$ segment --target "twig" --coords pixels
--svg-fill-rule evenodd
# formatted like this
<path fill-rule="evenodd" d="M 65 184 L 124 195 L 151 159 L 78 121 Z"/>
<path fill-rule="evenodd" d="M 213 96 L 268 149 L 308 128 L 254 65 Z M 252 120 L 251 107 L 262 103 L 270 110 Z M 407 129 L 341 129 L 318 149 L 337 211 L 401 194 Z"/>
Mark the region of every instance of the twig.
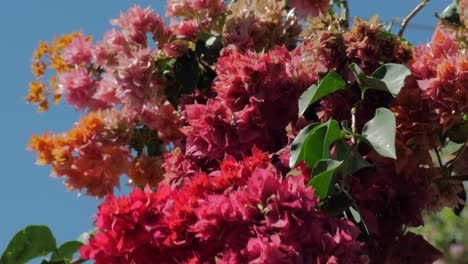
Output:
<path fill-rule="evenodd" d="M 410 20 L 429 2 L 429 0 L 423 0 L 403 19 L 400 30 L 398 34 L 398 36 L 402 36 Z"/>
<path fill-rule="evenodd" d="M 434 151 L 437 157 L 438 163 L 439 163 L 439 167 L 441 168 L 443 167 L 443 163 L 440 155 L 438 150 L 436 149 L 438 148 L 434 148 Z"/>
<path fill-rule="evenodd" d="M 357 134 L 356 121 L 356 107 L 353 107 L 351 110 L 351 129 L 353 134 L 351 139 L 353 144 L 356 144 L 357 140 L 355 135 Z"/>

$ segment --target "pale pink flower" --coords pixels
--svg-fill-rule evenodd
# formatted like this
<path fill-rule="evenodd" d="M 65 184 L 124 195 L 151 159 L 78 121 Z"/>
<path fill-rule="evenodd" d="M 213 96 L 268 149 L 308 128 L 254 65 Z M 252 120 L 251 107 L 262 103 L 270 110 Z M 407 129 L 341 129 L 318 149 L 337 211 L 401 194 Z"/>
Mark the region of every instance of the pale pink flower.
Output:
<path fill-rule="evenodd" d="M 124 36 L 128 41 L 132 41 L 141 45 L 146 48 L 147 44 L 147 33 L 153 33 L 153 40 L 156 42 L 160 41 L 164 41 L 166 36 L 165 25 L 164 20 L 150 8 L 148 7 L 144 9 L 138 6 L 136 6 L 129 9 L 126 13 L 122 13 L 119 18 L 112 21 L 112 25 L 113 24 L 120 27 Z"/>
<path fill-rule="evenodd" d="M 87 39 L 82 33 L 80 35 L 72 40 L 70 44 L 63 49 L 62 57 L 63 57 L 65 63 L 69 64 L 73 64 L 90 63 L 92 56 L 93 46 L 89 39 Z"/>
<path fill-rule="evenodd" d="M 93 96 L 94 99 L 99 100 L 104 102 L 108 105 L 110 106 L 118 104 L 122 102 L 118 99 L 116 95 L 116 91 L 118 87 L 118 83 L 113 74 L 106 72 L 102 74 L 101 79 L 96 87 L 96 92 Z"/>
<path fill-rule="evenodd" d="M 199 30 L 199 26 L 197 20 L 193 19 L 194 20 L 185 20 L 178 22 L 173 23 L 170 27 L 171 31 L 174 33 L 177 38 L 180 38 L 192 41 L 196 41 L 198 37 Z"/>

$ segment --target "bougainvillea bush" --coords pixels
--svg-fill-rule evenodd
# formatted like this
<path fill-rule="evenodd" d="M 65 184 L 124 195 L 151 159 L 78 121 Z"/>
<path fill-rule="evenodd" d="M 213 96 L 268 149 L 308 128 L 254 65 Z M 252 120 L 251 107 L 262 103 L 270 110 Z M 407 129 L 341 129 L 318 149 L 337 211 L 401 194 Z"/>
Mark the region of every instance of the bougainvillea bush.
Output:
<path fill-rule="evenodd" d="M 50 165 L 53 177 L 62 178 L 67 189 L 104 199 L 98 209 L 94 224 L 96 228 L 86 243 L 71 241 L 57 247 L 49 229 L 43 226 L 29 226 L 16 235 L 1 258 L 1 263 L 22 263 L 32 258 L 53 253 L 44 263 L 81 263 L 88 259 L 98 263 L 431 263 L 442 257 L 442 253 L 409 228 L 423 225 L 422 212 L 434 213 L 448 207 L 459 215 L 466 199 L 463 183 L 468 173 L 468 116 L 467 1 L 455 1 L 442 13 L 429 43 L 414 47 L 402 37 L 407 23 L 429 1 L 422 1 L 404 20 L 397 35 L 375 17 L 369 20 L 348 19 L 347 1 L 310 0 L 239 0 L 228 3 L 220 0 L 168 0 L 166 12 L 169 23 L 150 8 L 132 7 L 110 23 L 114 26 L 98 39 L 79 32 L 60 36 L 49 42 L 40 42 L 33 55 L 32 69 L 35 76 L 26 99 L 44 111 L 53 103 L 64 100 L 83 115 L 68 132 L 33 135 L 27 147 L 37 153 L 37 165 Z M 128 196 L 117 197 L 112 194 L 123 176 L 133 189 Z M 77 250 L 80 258 L 71 260 Z"/>

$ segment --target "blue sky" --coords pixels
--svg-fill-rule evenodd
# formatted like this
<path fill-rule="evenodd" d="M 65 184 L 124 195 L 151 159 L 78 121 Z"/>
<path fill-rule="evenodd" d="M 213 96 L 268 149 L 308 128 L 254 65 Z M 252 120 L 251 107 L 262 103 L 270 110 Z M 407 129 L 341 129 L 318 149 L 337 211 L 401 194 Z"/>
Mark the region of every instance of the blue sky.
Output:
<path fill-rule="evenodd" d="M 0 254 L 4 250 L 11 237 L 19 230 L 30 224 L 44 224 L 50 227 L 59 243 L 75 239 L 82 233 L 92 228 L 93 216 L 96 212 L 99 202 L 95 198 L 83 196 L 78 197 L 76 192 L 67 192 L 61 180 L 49 177 L 50 167 L 36 167 L 34 153 L 26 151 L 26 145 L 32 133 L 41 134 L 45 131 L 63 132 L 69 129 L 79 116 L 71 107 L 61 104 L 44 113 L 37 113 L 35 106 L 27 104 L 23 99 L 27 92 L 29 81 L 34 79 L 29 67 L 32 53 L 39 40 L 52 40 L 53 36 L 81 30 L 98 40 L 106 30 L 110 29 L 109 20 L 118 16 L 120 11 L 124 11 L 135 4 L 143 6 L 152 6 L 157 13 L 164 15 L 165 1 L 132 1 L 92 0 L 70 1 L 48 0 L 19 0 L 2 2 L 0 10 L 0 77 L 3 94 L 0 104 L 0 167 L 2 171 L 0 175 Z M 416 0 L 398 0 L 388 1 L 366 0 L 350 0 L 351 16 L 369 18 L 378 12 L 384 20 L 390 20 L 394 17 L 403 17 L 420 2 Z M 413 20 L 413 24 L 434 25 L 437 20 L 432 16 L 436 12 L 441 12 L 452 0 L 439 0 L 430 2 L 426 8 Z M 426 42 L 431 38 L 432 31 L 408 28 L 404 36 L 414 44 Z"/>

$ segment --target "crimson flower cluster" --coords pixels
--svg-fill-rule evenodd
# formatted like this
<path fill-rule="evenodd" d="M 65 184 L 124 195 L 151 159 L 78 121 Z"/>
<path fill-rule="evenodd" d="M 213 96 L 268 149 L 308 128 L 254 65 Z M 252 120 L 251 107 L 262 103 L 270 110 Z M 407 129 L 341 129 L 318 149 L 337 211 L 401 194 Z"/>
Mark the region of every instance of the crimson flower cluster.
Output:
<path fill-rule="evenodd" d="M 176 186 L 161 184 L 157 191 L 134 189 L 129 197 L 115 197 L 111 195 L 100 205 L 96 223 L 99 230 L 90 240 L 89 244 L 79 250 L 84 259 L 93 259 L 98 263 L 247 263 L 264 263 L 274 260 L 282 263 L 359 263 L 367 257 L 363 254 L 361 242 L 356 240 L 360 230 L 349 221 L 327 217 L 316 210 L 319 199 L 315 196 L 312 188 L 304 186 L 304 174 L 283 179 L 281 175 L 270 162 L 268 154 L 255 149 L 252 156 L 238 162 L 230 155 L 221 164 L 220 169 L 209 174 L 199 173 L 190 179 Z"/>
<path fill-rule="evenodd" d="M 227 154 L 240 158 L 244 155 L 248 155 L 253 145 L 261 149 L 272 153 L 284 147 L 287 142 L 287 134 L 285 128 L 289 123 L 297 118 L 298 106 L 291 106 L 290 102 L 297 101 L 301 93 L 305 90 L 308 81 L 301 78 L 300 73 L 294 63 L 294 58 L 285 47 L 275 49 L 263 54 L 248 52 L 244 54 L 237 51 L 228 50 L 218 60 L 216 66 L 217 76 L 213 83 L 212 90 L 217 93 L 216 98 L 209 99 L 206 104 L 200 103 L 189 104 L 185 105 L 185 117 L 189 126 L 185 127 L 183 131 L 187 138 L 185 149 L 185 154 L 197 159 L 214 160 L 220 160 Z"/>

